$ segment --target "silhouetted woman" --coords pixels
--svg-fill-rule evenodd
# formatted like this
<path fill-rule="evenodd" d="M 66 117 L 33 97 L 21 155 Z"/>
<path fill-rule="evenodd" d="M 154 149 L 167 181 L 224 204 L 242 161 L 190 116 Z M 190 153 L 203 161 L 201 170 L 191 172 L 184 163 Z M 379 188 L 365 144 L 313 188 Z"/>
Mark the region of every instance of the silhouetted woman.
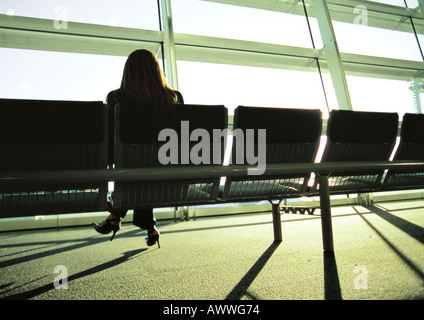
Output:
<path fill-rule="evenodd" d="M 144 109 L 146 116 L 144 120 L 149 119 L 146 125 L 166 127 L 173 119 L 172 104 L 183 104 L 183 97 L 179 92 L 171 89 L 166 81 L 157 58 L 151 51 L 142 49 L 132 52 L 129 56 L 124 67 L 123 76 L 120 88 L 108 93 L 106 101 L 108 108 L 109 142 L 109 166 L 114 165 L 113 152 L 114 130 L 114 112 L 115 106 L 119 103 L 125 102 L 130 103 Z M 149 246 L 154 245 L 157 241 L 159 247 L 159 232 L 156 227 L 156 221 L 153 213 L 153 209 L 134 209 L 133 224 L 143 229 L 146 229 L 148 234 L 147 243 Z M 113 231 L 112 240 L 115 234 L 120 228 L 122 219 L 126 216 L 127 210 L 114 209 L 109 205 L 110 216 L 100 224 L 93 223 L 93 227 L 100 233 L 107 234 Z M 157 130 L 151 130 L 152 134 Z"/>

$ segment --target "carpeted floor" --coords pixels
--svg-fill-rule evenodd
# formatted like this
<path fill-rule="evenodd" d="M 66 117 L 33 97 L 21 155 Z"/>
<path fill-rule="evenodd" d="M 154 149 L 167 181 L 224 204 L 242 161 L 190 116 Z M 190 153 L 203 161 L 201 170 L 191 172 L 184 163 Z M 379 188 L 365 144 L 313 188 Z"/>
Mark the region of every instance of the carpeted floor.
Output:
<path fill-rule="evenodd" d="M 0 299 L 69 300 L 160 300 L 169 302 L 183 300 L 393 300 L 424 299 L 424 200 L 382 203 L 370 208 L 355 206 L 333 208 L 334 253 L 323 253 L 319 209 L 315 215 L 282 214 L 283 243 L 273 243 L 271 214 L 249 214 L 204 218 L 178 223 L 163 221 L 159 223 L 161 248 L 147 247 L 144 240 L 146 233 L 130 224 L 124 224 L 111 243 L 107 235 L 97 234 L 90 226 L 70 228 L 6 232 L 0 234 Z"/>

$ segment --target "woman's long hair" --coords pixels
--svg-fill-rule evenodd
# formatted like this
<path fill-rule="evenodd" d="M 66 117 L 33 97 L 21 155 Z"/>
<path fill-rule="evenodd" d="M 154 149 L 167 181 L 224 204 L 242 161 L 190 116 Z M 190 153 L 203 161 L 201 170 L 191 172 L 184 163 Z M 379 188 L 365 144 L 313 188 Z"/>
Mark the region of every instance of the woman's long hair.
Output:
<path fill-rule="evenodd" d="M 163 118 L 169 117 L 169 105 L 178 103 L 178 97 L 174 90 L 171 89 L 167 83 L 157 58 L 151 51 L 144 49 L 133 51 L 129 56 L 124 67 L 122 82 L 119 90 L 122 95 L 133 102 L 142 104 L 149 103 L 154 107 L 154 111 Z"/>

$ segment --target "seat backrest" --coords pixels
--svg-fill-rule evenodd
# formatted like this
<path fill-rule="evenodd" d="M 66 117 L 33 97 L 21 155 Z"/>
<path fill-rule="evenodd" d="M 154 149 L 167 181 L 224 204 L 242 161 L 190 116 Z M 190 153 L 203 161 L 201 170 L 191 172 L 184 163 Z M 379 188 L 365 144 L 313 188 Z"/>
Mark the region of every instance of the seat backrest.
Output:
<path fill-rule="evenodd" d="M 199 147 L 205 146 L 204 152 L 209 153 L 209 156 L 205 155 L 205 163 L 208 159 L 210 165 L 219 164 L 217 165 L 222 165 L 224 157 L 226 142 L 223 137 L 227 135 L 228 123 L 228 109 L 222 105 L 180 105 L 178 108 L 178 117 L 180 121 L 179 126 L 176 127 L 182 132 L 183 128 L 180 126 L 184 126 L 187 129 L 188 124 L 190 132 L 197 129 L 204 130 L 204 134 L 210 138 L 209 140 L 197 139 L 201 140 Z M 200 142 L 197 141 L 190 141 L 189 146 L 190 150 Z M 215 139 L 216 145 L 214 143 L 214 137 L 218 137 Z M 191 165 L 193 159 L 189 160 Z M 207 166 L 207 163 L 202 164 Z M 200 148 L 196 148 L 197 151 Z M 180 158 L 180 163 L 182 162 Z"/>
<path fill-rule="evenodd" d="M 27 172 L 40 171 L 50 172 L 53 176 L 55 170 L 107 169 L 107 136 L 106 107 L 101 101 L 95 102 L 0 99 L 0 172 L 8 172 L 23 171 Z M 34 182 L 34 185 L 18 186 L 1 185 L 0 190 L 0 212 L 2 217 L 38 214 L 49 214 L 73 212 L 98 211 L 106 208 L 107 183 L 89 183 L 85 182 L 68 184 L 64 183 L 51 185 Z"/>
<path fill-rule="evenodd" d="M 327 144 L 323 152 L 322 162 L 373 161 L 388 161 L 393 150 L 396 140 L 398 125 L 398 115 L 395 113 L 371 112 L 350 111 L 342 110 L 333 110 L 330 114 L 327 129 Z M 339 193 L 356 193 L 376 191 L 381 185 L 384 170 L 369 170 L 361 172 L 339 172 L 336 174 L 331 174 L 329 178 L 330 192 L 334 194 Z M 317 185 L 313 188 L 316 189 Z"/>
<path fill-rule="evenodd" d="M 393 159 L 395 161 L 424 161 L 424 114 L 410 114 L 408 113 L 403 116 L 399 144 Z M 386 190 L 411 189 L 424 188 L 424 172 L 419 170 L 406 170 L 392 169 L 388 171 L 381 189 Z"/>
<path fill-rule="evenodd" d="M 302 163 L 313 163 L 315 159 L 319 145 L 322 127 L 322 114 L 320 110 L 291 109 L 240 106 L 235 109 L 234 121 L 234 137 L 236 130 L 243 130 L 245 140 L 233 139 L 232 158 L 231 164 L 243 164 L 237 159 L 239 144 L 253 143 L 255 156 L 261 157 L 263 151 L 266 155 L 265 164 Z M 227 177 L 223 198 L 228 201 L 260 200 L 299 196 L 305 193 L 310 174 L 273 176 L 262 174 L 260 175 L 250 175 L 243 177 Z M 264 141 L 259 140 L 259 132 L 262 128 L 266 130 L 266 142 L 263 146 Z M 247 141 L 247 130 L 252 130 L 255 136 L 253 141 Z M 244 164 L 252 164 L 247 161 L 247 151 L 245 147 Z"/>
<path fill-rule="evenodd" d="M 327 144 L 321 161 L 326 162 L 351 161 L 381 161 L 388 160 L 390 156 L 396 141 L 398 122 L 398 115 L 395 113 L 367 112 L 340 110 L 333 110 L 330 114 L 327 129 Z"/>
<path fill-rule="evenodd" d="M 273 108 L 240 106 L 236 108 L 234 115 L 234 129 L 242 129 L 246 140 L 246 130 L 253 130 L 255 133 L 254 143 L 258 144 L 258 138 L 257 133 L 259 129 L 266 129 L 266 163 L 280 163 L 313 162 L 317 153 L 321 134 L 322 118 L 322 114 L 320 110 L 293 109 Z M 233 148 L 233 154 L 236 152 L 237 144 L 247 142 L 234 139 Z"/>
<path fill-rule="evenodd" d="M 90 169 L 105 168 L 106 140 L 105 105 L 101 102 L 60 101 L 0 99 L 0 147 L 2 151 L 0 159 L 0 171 L 45 170 Z"/>
<path fill-rule="evenodd" d="M 424 114 L 414 114 L 406 113 L 403 117 L 399 145 L 393 160 L 424 160 Z"/>
<path fill-rule="evenodd" d="M 178 159 L 176 164 L 181 165 L 192 165 L 190 154 L 182 154 L 181 145 L 187 144 L 189 152 L 194 145 L 201 144 L 210 154 L 210 164 L 222 164 L 225 148 L 224 141 L 220 144 L 218 149 L 213 144 L 214 130 L 222 130 L 227 129 L 228 121 L 228 111 L 226 107 L 222 105 L 196 105 L 192 104 L 178 105 L 173 106 L 175 119 L 159 125 L 152 124 L 150 114 L 146 117 L 145 110 L 135 105 L 122 103 L 117 105 L 115 112 L 116 129 L 115 144 L 115 164 L 117 168 L 131 168 L 154 167 L 162 165 L 158 158 L 159 151 L 167 141 L 158 141 L 158 133 L 165 129 L 172 129 L 178 136 L 178 147 L 174 150 L 178 150 Z M 198 129 L 205 130 L 210 138 L 209 140 L 206 139 L 196 138 L 200 141 L 192 141 L 191 136 L 192 131 Z M 220 163 L 213 163 L 213 159 L 217 156 L 213 152 L 219 152 Z M 183 160 L 189 158 L 189 163 Z M 208 165 L 208 163 L 202 163 L 202 165 Z"/>

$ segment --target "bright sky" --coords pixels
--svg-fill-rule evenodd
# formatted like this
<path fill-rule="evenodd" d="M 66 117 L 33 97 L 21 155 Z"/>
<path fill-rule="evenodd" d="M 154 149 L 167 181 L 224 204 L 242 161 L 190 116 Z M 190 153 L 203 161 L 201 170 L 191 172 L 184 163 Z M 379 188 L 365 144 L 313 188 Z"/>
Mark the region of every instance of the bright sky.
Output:
<path fill-rule="evenodd" d="M 35 51 L 0 48 L 0 68 L 2 72 L 0 79 L 0 97 L 38 99 L 83 100 L 103 100 L 108 92 L 118 87 L 121 79 L 125 57 Z M 178 65 L 179 87 L 187 103 L 224 104 L 231 110 L 238 105 L 246 105 L 327 109 L 319 76 L 315 73 L 286 70 L 201 63 L 180 61 Z M 175 32 L 290 45 L 311 48 L 309 33 L 304 17 L 273 12 L 193 0 L 174 0 L 172 4 Z M 0 13 L 52 19 L 65 15 L 71 21 L 147 29 L 158 29 L 156 0 L 126 0 L 122 1 L 102 0 L 0 0 Z M 349 24 L 335 23 L 335 29 L 341 51 L 413 60 L 421 60 L 413 34 L 408 34 Z M 407 82 L 400 81 L 347 76 L 348 83 L 354 108 L 361 109 L 377 109 L 381 111 L 392 111 L 411 112 L 410 93 Z M 337 105 L 329 75 L 323 75 L 330 107 Z M 322 47 L 316 21 L 311 21 L 316 44 L 318 48 Z M 401 6 L 404 0 L 377 1 Z M 410 0 L 407 5 L 413 8 L 415 0 Z"/>
<path fill-rule="evenodd" d="M 107 25 L 114 25 L 124 27 L 159 30 L 157 8 L 157 0 L 122 0 L 118 1 L 114 0 L 0 0 L 0 13 L 5 14 L 12 13 L 17 16 L 24 16 L 54 20 L 60 17 L 67 17 L 68 21 Z"/>
<path fill-rule="evenodd" d="M 369 1 L 381 3 L 394 5 L 398 6 L 405 7 L 405 0 L 369 0 Z M 406 3 L 409 8 L 414 8 L 418 6 L 418 0 L 406 0 Z"/>

